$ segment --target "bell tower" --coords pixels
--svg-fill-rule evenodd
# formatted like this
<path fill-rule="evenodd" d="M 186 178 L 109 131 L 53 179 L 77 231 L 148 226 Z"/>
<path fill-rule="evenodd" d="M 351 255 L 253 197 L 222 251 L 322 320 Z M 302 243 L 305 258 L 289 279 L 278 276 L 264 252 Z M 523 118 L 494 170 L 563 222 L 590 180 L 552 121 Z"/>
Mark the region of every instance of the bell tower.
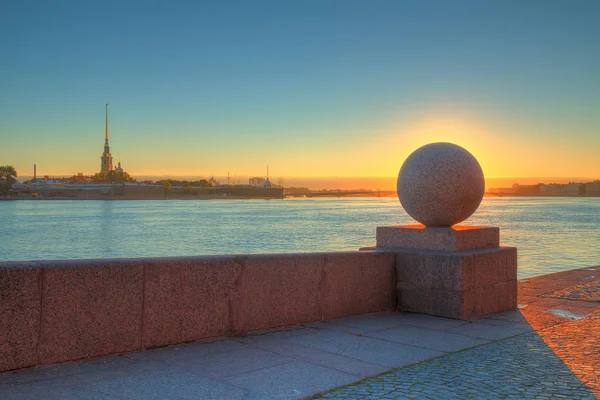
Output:
<path fill-rule="evenodd" d="M 109 171 L 113 169 L 112 160 L 112 156 L 110 152 L 109 140 L 108 135 L 108 102 L 105 106 L 106 108 L 105 136 L 104 151 L 101 157 L 101 168 L 100 173 L 105 174 Z"/>

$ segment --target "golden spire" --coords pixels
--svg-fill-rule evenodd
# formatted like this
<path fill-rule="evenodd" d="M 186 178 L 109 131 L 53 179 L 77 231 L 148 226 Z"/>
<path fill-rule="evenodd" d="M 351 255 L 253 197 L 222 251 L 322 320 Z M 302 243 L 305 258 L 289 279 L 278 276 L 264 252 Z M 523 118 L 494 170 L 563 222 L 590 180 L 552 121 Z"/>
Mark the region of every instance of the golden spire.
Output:
<path fill-rule="evenodd" d="M 107 102 L 105 106 L 106 108 L 106 116 L 105 133 L 105 142 L 108 143 L 108 104 Z"/>

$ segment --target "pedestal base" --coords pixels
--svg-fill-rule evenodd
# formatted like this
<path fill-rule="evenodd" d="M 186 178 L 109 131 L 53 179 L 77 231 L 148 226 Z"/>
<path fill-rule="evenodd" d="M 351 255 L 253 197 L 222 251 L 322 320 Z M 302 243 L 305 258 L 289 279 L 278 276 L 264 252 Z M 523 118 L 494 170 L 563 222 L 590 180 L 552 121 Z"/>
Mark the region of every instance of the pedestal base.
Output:
<path fill-rule="evenodd" d="M 517 249 L 512 247 L 500 248 L 462 252 L 442 252 L 418 250 L 396 250 L 396 283 L 398 299 L 398 310 L 415 312 L 458 319 L 471 319 L 503 311 L 517 309 Z"/>
<path fill-rule="evenodd" d="M 382 227 L 377 229 L 377 249 L 392 251 L 396 254 L 396 282 L 398 305 L 399 310 L 466 320 L 517 308 L 517 249 L 513 247 L 499 247 L 499 229 L 492 227 L 476 227 L 428 228 L 412 225 L 403 227 Z"/>

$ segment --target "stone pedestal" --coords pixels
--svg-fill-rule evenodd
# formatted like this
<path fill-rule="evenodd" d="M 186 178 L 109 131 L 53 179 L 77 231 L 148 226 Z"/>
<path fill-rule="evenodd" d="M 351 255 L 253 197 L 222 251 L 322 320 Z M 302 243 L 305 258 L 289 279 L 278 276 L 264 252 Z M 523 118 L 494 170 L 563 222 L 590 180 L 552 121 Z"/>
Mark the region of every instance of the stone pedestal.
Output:
<path fill-rule="evenodd" d="M 405 225 L 407 226 L 381 227 L 377 228 L 377 249 L 392 251 L 396 254 L 396 283 L 398 298 L 398 310 L 407 311 L 466 320 L 498 312 L 516 309 L 517 303 L 517 249 L 513 247 L 499 247 L 499 229 L 495 227 L 467 226 L 443 227 L 426 227 L 422 225 Z"/>

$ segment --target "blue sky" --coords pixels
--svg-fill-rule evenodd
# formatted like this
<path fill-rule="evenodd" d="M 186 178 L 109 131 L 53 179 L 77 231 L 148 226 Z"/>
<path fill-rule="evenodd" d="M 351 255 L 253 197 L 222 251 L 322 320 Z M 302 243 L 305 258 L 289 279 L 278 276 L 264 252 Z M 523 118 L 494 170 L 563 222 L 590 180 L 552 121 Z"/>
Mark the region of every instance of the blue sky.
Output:
<path fill-rule="evenodd" d="M 173 2 L 93 1 L 4 1 L 0 15 L 0 139 L 0 164 L 13 164 L 21 174 L 28 174 L 33 163 L 48 174 L 92 173 L 99 169 L 104 130 L 104 103 L 109 101 L 112 154 L 133 174 L 211 175 L 231 172 L 250 175 L 262 173 L 267 163 L 281 176 L 394 176 L 406 156 L 418 146 L 432 140 L 454 141 L 472 151 L 480 160 L 487 176 L 600 176 L 600 1 L 318 1 Z"/>

